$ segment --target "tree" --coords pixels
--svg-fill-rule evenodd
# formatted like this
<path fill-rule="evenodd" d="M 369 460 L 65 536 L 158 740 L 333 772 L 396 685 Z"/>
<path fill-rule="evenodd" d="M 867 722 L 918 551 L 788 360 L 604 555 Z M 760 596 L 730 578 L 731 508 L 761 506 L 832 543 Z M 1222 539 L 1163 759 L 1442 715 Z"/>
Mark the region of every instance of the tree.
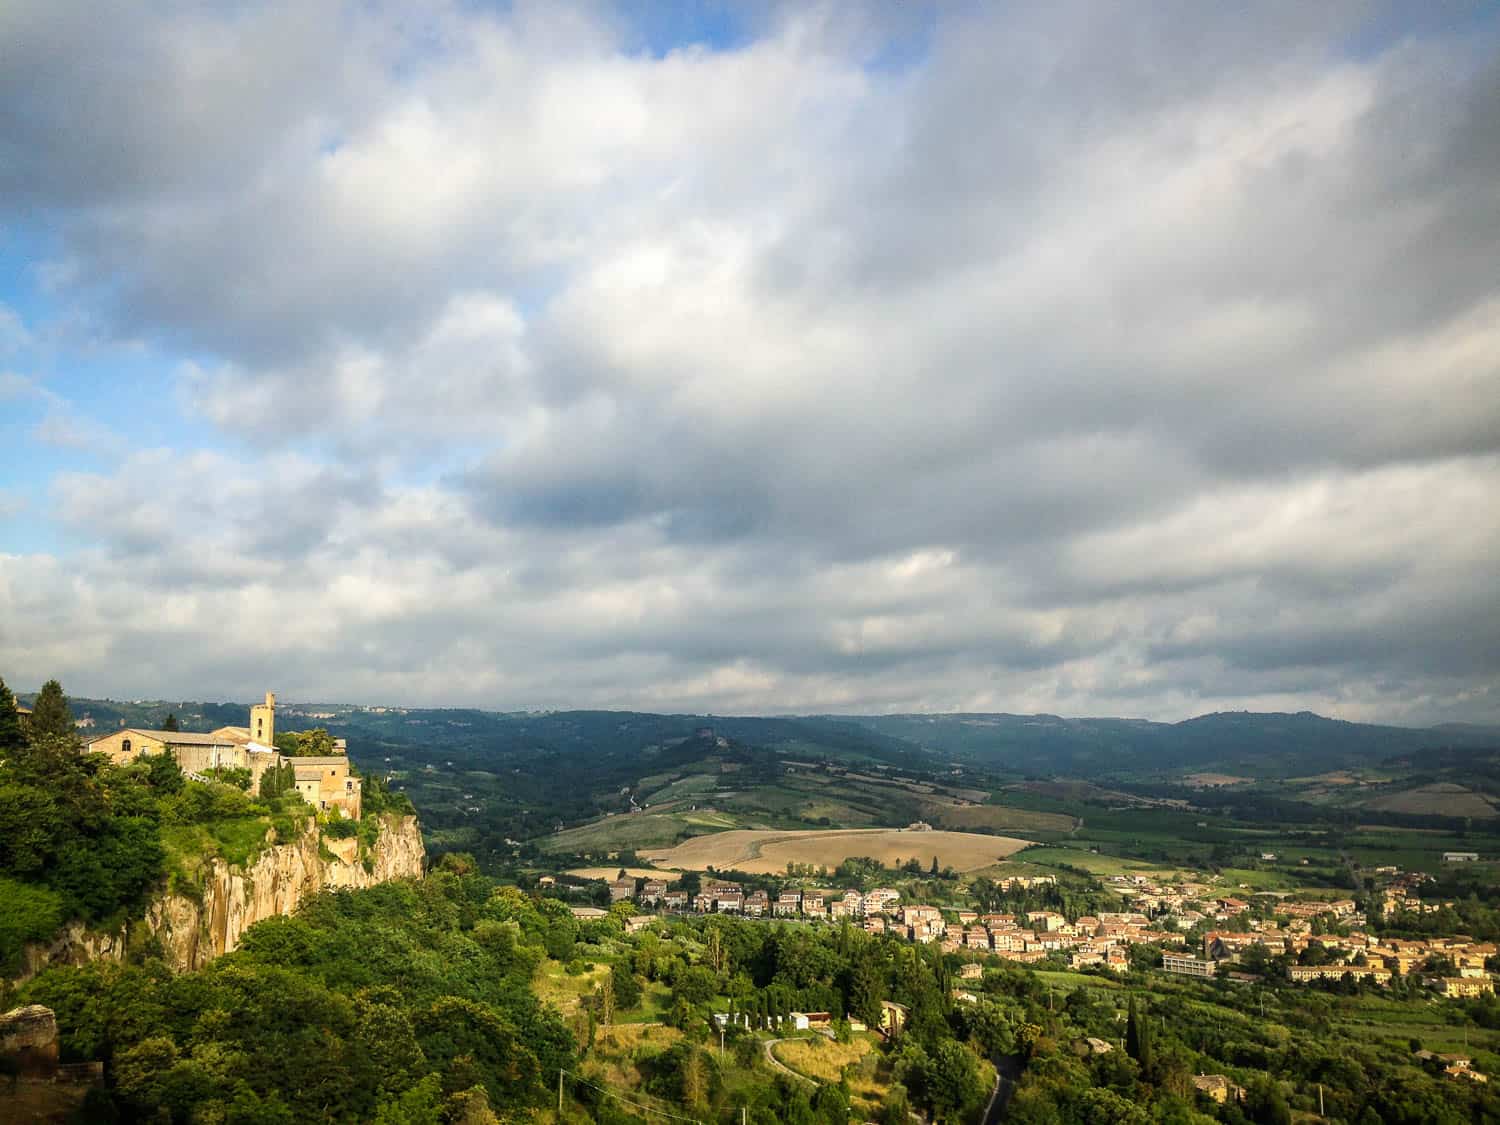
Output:
<path fill-rule="evenodd" d="M 68 740 L 76 746 L 77 736 L 72 714 L 59 682 L 54 679 L 45 683 L 36 699 L 30 723 L 30 737 L 37 743 L 49 737 Z"/>
<path fill-rule="evenodd" d="M 907 1125 L 911 1110 L 906 1088 L 898 1082 L 889 1086 L 881 1111 L 881 1122 L 885 1125 Z"/>
<path fill-rule="evenodd" d="M 632 1009 L 640 1003 L 642 991 L 638 980 L 627 964 L 617 963 L 611 967 L 611 979 L 615 1001 L 621 1009 Z"/>
<path fill-rule="evenodd" d="M 182 771 L 173 753 L 150 755 L 146 759 L 147 780 L 152 789 L 165 794 L 176 794 L 184 788 L 185 781 Z"/>
<path fill-rule="evenodd" d="M 939 1120 L 961 1120 L 970 1108 L 978 1104 L 985 1092 L 976 1057 L 967 1047 L 950 1039 L 936 1043 L 923 1070 L 923 1085 L 928 1102 Z"/>
<path fill-rule="evenodd" d="M 1132 996 L 1129 1003 L 1127 1020 L 1126 1039 L 1127 1052 L 1137 1061 L 1143 1074 L 1149 1074 L 1152 1068 L 1153 1056 L 1150 1034 L 1149 1020 L 1142 1017 L 1136 996 Z"/>
<path fill-rule="evenodd" d="M 268 768 L 262 773 L 259 790 L 259 795 L 263 798 L 274 798 L 290 792 L 297 793 L 295 781 L 295 767 L 288 762 L 280 766 Z"/>
<path fill-rule="evenodd" d="M 177 732 L 179 729 L 178 721 L 174 713 L 169 712 L 164 720 L 160 729 L 164 731 L 173 732 Z"/>
<path fill-rule="evenodd" d="M 338 753 L 332 737 L 326 729 L 316 728 L 308 731 L 290 732 L 295 743 L 295 749 L 291 752 L 291 756 L 333 756 Z M 282 736 L 277 736 L 278 749 L 282 744 Z"/>
<path fill-rule="evenodd" d="M 847 993 L 847 1007 L 849 1012 L 870 1026 L 878 1026 L 881 1012 L 881 1002 L 886 999 L 884 982 L 881 974 L 868 956 L 860 956 L 850 970 Z"/>
<path fill-rule="evenodd" d="M 25 733 L 22 727 L 14 696 L 4 681 L 0 678 L 0 760 L 25 746 Z"/>
<path fill-rule="evenodd" d="M 935 878 L 939 876 L 940 872 L 938 857 L 935 854 L 932 859 L 929 873 L 931 877 Z"/>
<path fill-rule="evenodd" d="M 602 981 L 596 993 L 596 1002 L 600 1025 L 606 1027 L 612 1026 L 614 1021 L 615 1007 L 615 995 L 613 985 L 613 973 Z"/>

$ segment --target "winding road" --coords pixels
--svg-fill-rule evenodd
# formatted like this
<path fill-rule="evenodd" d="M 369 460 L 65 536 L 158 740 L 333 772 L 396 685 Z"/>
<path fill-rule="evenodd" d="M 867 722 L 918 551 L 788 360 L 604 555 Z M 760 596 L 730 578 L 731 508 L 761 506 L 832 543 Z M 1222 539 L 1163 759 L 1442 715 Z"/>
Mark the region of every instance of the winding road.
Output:
<path fill-rule="evenodd" d="M 764 1040 L 764 1051 L 767 1062 L 774 1070 L 800 1080 L 816 1088 L 819 1084 L 817 1081 L 790 1068 L 777 1059 L 773 1052 L 774 1045 L 792 1040 L 783 1038 Z"/>

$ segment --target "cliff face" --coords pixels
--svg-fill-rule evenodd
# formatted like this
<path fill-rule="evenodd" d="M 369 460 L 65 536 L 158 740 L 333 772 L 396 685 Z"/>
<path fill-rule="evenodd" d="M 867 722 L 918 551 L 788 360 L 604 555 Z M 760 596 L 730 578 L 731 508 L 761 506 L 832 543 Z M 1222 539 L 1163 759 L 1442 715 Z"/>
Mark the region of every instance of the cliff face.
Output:
<path fill-rule="evenodd" d="M 323 848 L 334 856 L 320 855 L 319 834 L 314 824 L 294 843 L 267 848 L 245 869 L 214 860 L 202 886 L 201 900 L 163 893 L 149 905 L 144 922 L 133 923 L 161 941 L 168 962 L 177 972 L 196 969 L 238 946 L 241 935 L 251 925 L 272 915 L 292 913 L 304 900 L 330 888 L 363 888 L 396 878 L 421 876 L 425 852 L 416 817 L 387 817 L 371 855 L 372 869 L 368 873 L 357 858 L 355 840 L 326 841 Z M 62 930 L 52 942 L 30 946 L 26 949 L 22 981 L 53 965 L 80 964 L 100 959 L 123 960 L 129 935 L 126 929 L 111 933 L 90 932 L 76 923 Z"/>

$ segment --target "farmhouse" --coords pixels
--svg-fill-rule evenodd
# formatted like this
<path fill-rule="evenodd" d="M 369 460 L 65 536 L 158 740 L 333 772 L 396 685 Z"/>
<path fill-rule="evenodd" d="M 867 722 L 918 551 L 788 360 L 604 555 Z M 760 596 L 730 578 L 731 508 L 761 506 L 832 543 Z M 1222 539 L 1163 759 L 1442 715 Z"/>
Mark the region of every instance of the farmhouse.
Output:
<path fill-rule="evenodd" d="M 1444 852 L 1442 857 L 1444 863 L 1478 862 L 1479 858 L 1479 854 L 1472 852 Z"/>
<path fill-rule="evenodd" d="M 1238 1102 L 1244 1100 L 1245 1091 L 1222 1074 L 1208 1075 L 1201 1074 L 1194 1077 L 1192 1081 L 1195 1089 L 1213 1101 L 1221 1105 L 1231 1100 Z"/>

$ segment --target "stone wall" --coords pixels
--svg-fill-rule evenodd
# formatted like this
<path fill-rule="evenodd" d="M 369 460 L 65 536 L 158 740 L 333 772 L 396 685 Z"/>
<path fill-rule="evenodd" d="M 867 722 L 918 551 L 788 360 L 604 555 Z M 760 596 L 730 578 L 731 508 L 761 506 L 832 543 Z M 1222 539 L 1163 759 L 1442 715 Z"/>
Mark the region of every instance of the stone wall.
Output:
<path fill-rule="evenodd" d="M 132 925 L 161 941 L 168 963 L 177 971 L 191 971 L 236 948 L 245 929 L 268 916 L 293 913 L 303 901 L 328 888 L 359 889 L 397 878 L 421 876 L 426 852 L 416 818 L 388 816 L 370 857 L 373 868 L 369 871 L 343 847 L 329 859 L 320 854 L 319 833 L 314 823 L 292 844 L 268 847 L 246 868 L 233 867 L 217 859 L 211 862 L 198 899 L 163 893 L 149 905 L 145 919 Z M 81 964 L 96 960 L 124 960 L 131 927 L 114 932 L 94 932 L 76 923 L 65 928 L 50 942 L 27 946 L 20 981 L 54 965 Z"/>

